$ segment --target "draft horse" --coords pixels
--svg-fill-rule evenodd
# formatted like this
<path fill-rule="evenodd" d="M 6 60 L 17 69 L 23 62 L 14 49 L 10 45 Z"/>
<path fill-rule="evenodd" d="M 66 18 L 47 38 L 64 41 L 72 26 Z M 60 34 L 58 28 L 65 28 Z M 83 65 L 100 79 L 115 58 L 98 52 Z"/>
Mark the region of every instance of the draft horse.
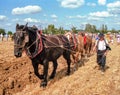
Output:
<path fill-rule="evenodd" d="M 84 41 L 82 36 L 77 34 L 75 34 L 71 32 L 67 32 L 66 34 L 65 32 L 65 35 L 68 39 L 70 43 L 71 49 L 73 52 L 71 54 L 74 62 L 72 63 L 75 63 L 76 69 L 78 68 L 78 64 L 79 60 L 82 64 L 80 65 L 84 65 L 83 56 L 84 58 Z"/>
<path fill-rule="evenodd" d="M 70 55 L 71 52 L 69 51 L 70 47 L 70 44 L 67 38 L 63 35 L 46 36 L 40 33 L 37 28 L 35 29 L 32 28 L 34 27 L 28 27 L 26 23 L 26 25 L 21 25 L 17 24 L 16 27 L 16 31 L 14 35 L 14 54 L 17 58 L 22 56 L 22 51 L 25 50 L 27 55 L 28 55 L 31 60 L 35 75 L 40 79 L 42 79 L 40 86 L 45 87 L 47 86 L 47 79 L 48 73 L 49 61 L 52 61 L 53 63 L 53 70 L 50 76 L 50 79 L 53 79 L 55 77 L 56 71 L 58 65 L 57 60 L 62 54 L 65 59 L 66 59 L 68 68 L 67 69 L 67 75 L 71 74 L 70 73 L 70 66 L 71 62 Z M 39 74 L 38 69 L 38 65 L 41 64 L 43 65 L 43 74 Z"/>

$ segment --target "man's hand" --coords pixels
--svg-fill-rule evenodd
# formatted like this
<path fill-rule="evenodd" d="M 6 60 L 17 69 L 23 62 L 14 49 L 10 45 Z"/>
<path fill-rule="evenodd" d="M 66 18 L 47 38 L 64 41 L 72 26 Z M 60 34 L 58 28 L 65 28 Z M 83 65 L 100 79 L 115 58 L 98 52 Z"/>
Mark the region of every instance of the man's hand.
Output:
<path fill-rule="evenodd" d="M 106 56 L 108 52 L 108 50 L 106 50 L 106 53 L 105 51 L 104 56 Z"/>

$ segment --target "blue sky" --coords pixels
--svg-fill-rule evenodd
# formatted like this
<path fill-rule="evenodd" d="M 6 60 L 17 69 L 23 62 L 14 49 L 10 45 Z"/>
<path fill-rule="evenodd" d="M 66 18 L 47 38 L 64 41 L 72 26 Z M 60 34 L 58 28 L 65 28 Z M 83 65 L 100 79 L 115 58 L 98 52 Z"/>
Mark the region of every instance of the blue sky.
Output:
<path fill-rule="evenodd" d="M 0 28 L 4 28 L 6 31 L 10 30 L 14 32 L 15 30 L 16 23 L 22 24 L 26 24 L 27 21 L 29 25 L 29 26 L 36 25 L 37 25 L 38 28 L 42 27 L 43 29 L 48 26 L 46 25 L 53 24 L 56 26 L 54 27 L 62 27 L 65 29 L 71 29 L 72 25 L 73 26 L 77 27 L 77 29 L 84 29 L 85 24 L 89 23 L 97 26 L 97 27 L 99 30 L 102 24 L 106 24 L 108 26 L 108 30 L 109 29 L 115 28 L 116 30 L 120 30 L 120 0 L 0 0 Z"/>

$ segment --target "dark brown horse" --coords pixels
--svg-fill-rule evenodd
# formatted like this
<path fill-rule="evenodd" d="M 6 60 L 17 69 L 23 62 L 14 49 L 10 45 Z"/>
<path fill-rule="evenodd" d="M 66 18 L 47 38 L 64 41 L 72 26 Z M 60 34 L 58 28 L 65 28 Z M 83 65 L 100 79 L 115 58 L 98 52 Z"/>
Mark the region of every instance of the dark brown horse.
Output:
<path fill-rule="evenodd" d="M 75 34 L 71 32 L 67 32 L 65 35 L 68 39 L 70 41 L 70 45 L 73 52 L 72 53 L 72 57 L 74 61 L 73 63 L 77 64 L 75 65 L 77 66 L 79 61 L 81 61 L 82 64 L 84 64 L 83 60 L 84 54 L 84 41 L 82 36 L 80 35 Z"/>
<path fill-rule="evenodd" d="M 38 30 L 39 29 L 34 29 L 31 27 L 27 27 L 27 23 L 26 25 L 21 25 L 17 24 L 16 27 L 16 31 L 14 35 L 14 55 L 17 57 L 21 57 L 22 55 L 22 51 L 25 50 L 30 59 L 31 59 L 34 70 L 35 75 L 40 79 L 43 79 L 40 85 L 44 87 L 47 86 L 47 77 L 48 73 L 49 61 L 51 61 L 53 62 L 53 66 L 54 68 L 52 73 L 51 74 L 50 79 L 53 79 L 55 77 L 56 71 L 58 65 L 57 60 L 62 54 L 65 59 L 66 59 L 68 67 L 67 71 L 67 75 L 71 74 L 70 73 L 70 62 L 71 64 L 70 55 L 70 45 L 68 40 L 64 35 L 50 36 L 45 36 L 39 33 Z M 38 69 L 38 65 L 41 64 L 43 65 L 43 74 L 41 75 L 39 74 Z"/>

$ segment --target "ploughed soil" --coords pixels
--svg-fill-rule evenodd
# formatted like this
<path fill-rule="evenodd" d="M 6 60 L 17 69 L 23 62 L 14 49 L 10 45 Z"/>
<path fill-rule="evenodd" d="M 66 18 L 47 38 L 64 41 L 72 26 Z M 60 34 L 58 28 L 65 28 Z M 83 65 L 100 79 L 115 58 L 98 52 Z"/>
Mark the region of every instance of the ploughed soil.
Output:
<path fill-rule="evenodd" d="M 98 69 L 96 62 L 96 54 L 93 55 L 86 60 L 85 61 L 85 65 L 78 68 L 78 70 L 74 71 L 74 67 L 72 63 L 71 68 L 71 74 L 70 76 L 66 76 L 67 65 L 65 60 L 64 60 L 62 56 L 58 59 L 58 66 L 56 75 L 54 79 L 48 81 L 48 86 L 45 88 L 40 87 L 41 80 L 38 79 L 34 74 L 32 65 L 30 59 L 26 56 L 25 52 L 21 58 L 15 58 L 14 55 L 14 51 L 13 42 L 11 41 L 3 41 L 5 42 L 0 42 L 0 95 L 120 95 L 120 46 L 115 43 L 110 45 L 112 49 L 113 50 L 108 52 L 107 57 L 106 70 L 104 74 L 99 70 Z M 53 68 L 52 67 L 52 63 L 50 63 L 49 68 L 49 76 Z M 43 68 L 41 64 L 39 67 L 39 71 L 41 74 Z"/>

